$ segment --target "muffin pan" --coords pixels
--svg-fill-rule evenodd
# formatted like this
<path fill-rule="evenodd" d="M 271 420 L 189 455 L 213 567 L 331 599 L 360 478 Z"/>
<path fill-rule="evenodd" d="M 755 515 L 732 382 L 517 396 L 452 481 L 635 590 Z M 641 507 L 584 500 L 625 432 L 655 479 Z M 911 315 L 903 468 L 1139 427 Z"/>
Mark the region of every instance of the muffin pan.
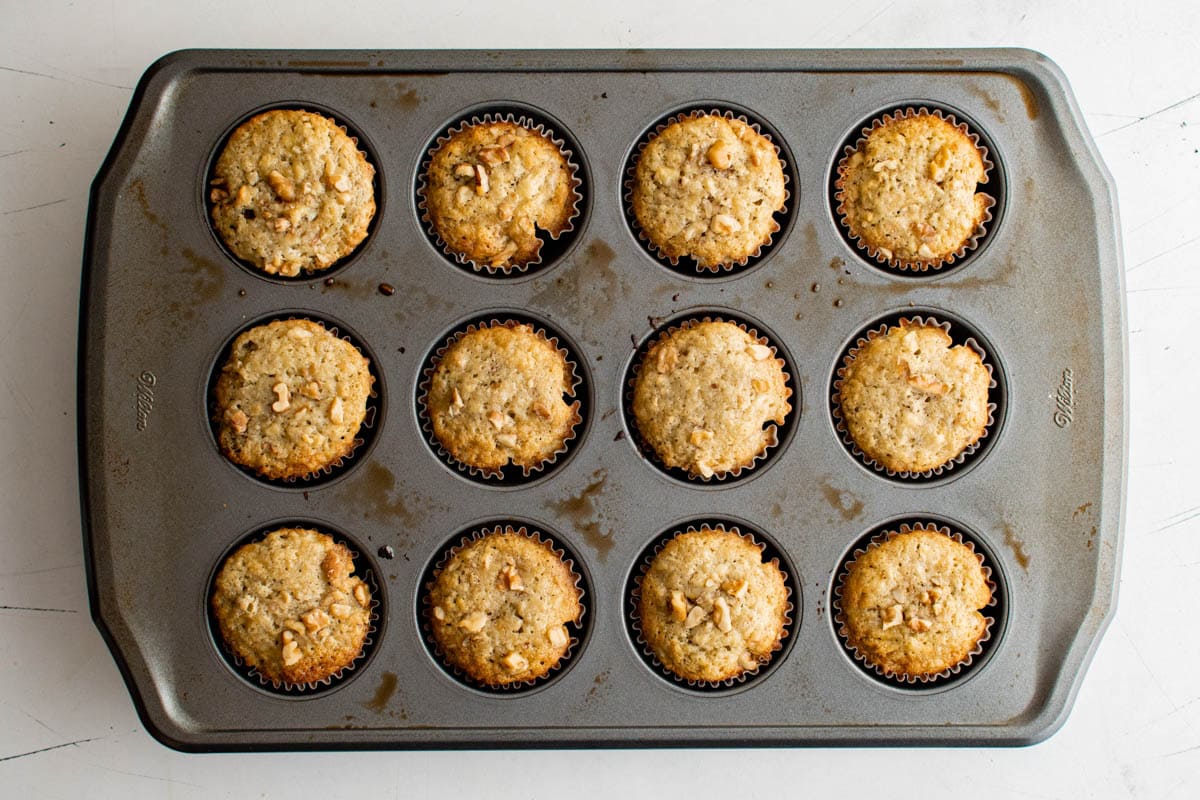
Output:
<path fill-rule="evenodd" d="M 150 733 L 183 750 L 616 746 L 1029 744 L 1060 727 L 1115 604 L 1124 497 L 1126 394 L 1122 275 L 1114 192 L 1061 72 L 1041 55 L 1022 50 L 882 51 L 644 52 L 188 51 L 167 56 L 148 70 L 93 187 L 84 260 L 80 337 L 79 434 L 84 531 L 91 607 Z M 252 272 L 229 256 L 211 229 L 205 195 L 214 155 L 235 124 L 268 107 L 315 108 L 352 127 L 375 164 L 378 213 L 366 241 L 330 274 L 286 281 Z M 378 376 L 369 440 L 330 477 L 287 485 L 261 481 L 224 461 L 210 433 L 211 370 L 234 335 L 253 321 L 289 316 L 327 320 L 353 332 Z M 337 532 L 369 563 L 381 603 L 370 654 L 322 692 L 277 693 L 234 668 L 212 631 L 207 598 L 212 573 L 233 544 L 282 522 Z M 430 650 L 421 627 L 425 576 L 453 538 L 497 519 L 552 533 L 587 580 L 587 613 L 569 660 L 547 681 L 526 691 L 485 693 L 450 675 Z M 634 147 L 664 118 L 697 107 L 735 108 L 767 126 L 789 161 L 789 210 L 770 247 L 744 269 L 710 275 L 673 270 L 646 251 L 628 221 L 622 182 Z M 795 406 L 778 446 L 734 481 L 691 481 L 667 474 L 641 451 L 623 408 L 629 372 L 640 348 L 665 324 L 705 316 L 753 320 L 786 355 Z M 630 582 L 663 533 L 702 519 L 731 520 L 768 542 L 787 566 L 794 608 L 786 644 L 754 678 L 725 691 L 699 691 L 665 678 L 640 650 L 628 616 Z M 439 458 L 422 428 L 418 400 L 425 361 L 449 333 L 473 321 L 514 314 L 542 322 L 568 342 L 577 364 L 584 419 L 565 457 L 527 480 L 477 482 Z M 982 244 L 950 269 L 914 275 L 882 270 L 846 240 L 834 211 L 831 175 L 846 143 L 881 110 L 919 105 L 947 110 L 979 132 L 995 165 L 988 190 L 999 201 Z M 998 382 L 997 411 L 985 448 L 933 480 L 897 481 L 864 465 L 841 440 L 828 398 L 846 346 L 880 320 L 918 314 L 951 321 L 985 346 Z M 446 258 L 426 232 L 414 199 L 430 142 L 457 120 L 518 108 L 550 121 L 571 147 L 585 184 L 574 231 L 535 270 L 503 276 L 472 272 Z M 862 669 L 841 643 L 831 617 L 831 591 L 847 554 L 877 531 L 915 518 L 963 530 L 987 557 L 999 590 L 991 636 L 982 655 L 947 682 L 908 687 Z"/>

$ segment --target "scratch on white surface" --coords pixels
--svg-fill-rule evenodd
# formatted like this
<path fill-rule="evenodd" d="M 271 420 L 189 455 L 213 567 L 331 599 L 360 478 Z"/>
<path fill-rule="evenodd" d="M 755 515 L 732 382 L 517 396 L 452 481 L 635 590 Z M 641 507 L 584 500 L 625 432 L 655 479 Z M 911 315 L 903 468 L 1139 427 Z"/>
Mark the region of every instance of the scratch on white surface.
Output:
<path fill-rule="evenodd" d="M 5 216 L 43 208 L 59 204 L 65 202 L 69 198 L 62 198 L 57 200 L 21 208 L 3 212 Z"/>
<path fill-rule="evenodd" d="M 1151 533 L 1157 533 L 1177 526 L 1185 523 L 1200 516 L 1200 506 L 1195 506 L 1191 508 L 1169 517 L 1165 520 L 1166 524 L 1152 530 Z"/>
<path fill-rule="evenodd" d="M 66 78 L 50 74 L 26 70 L 5 66 L 0 66 L 0 71 L 4 71 L 58 81 L 69 82 Z M 74 79 L 95 85 L 124 90 L 132 90 L 133 87 L 109 83 L 64 71 L 65 74 Z"/>
<path fill-rule="evenodd" d="M 0 578 L 37 575 L 46 573 L 79 568 L 83 567 L 80 561 L 69 564 L 30 570 L 18 570 L 6 572 L 0 572 Z"/>
<path fill-rule="evenodd" d="M 31 152 L 31 149 L 22 149 L 18 150 L 12 151 L 0 154 L 0 159 L 6 158 L 12 156 L 18 155 L 24 153 Z"/>
<path fill-rule="evenodd" d="M 70 747 L 89 742 L 95 741 L 104 737 L 92 737 L 90 738 L 77 740 L 22 753 L 4 757 L 0 757 L 0 762 L 9 761 L 33 755 L 63 748 Z"/>
<path fill-rule="evenodd" d="M 1141 116 L 1131 122 L 1109 130 L 1099 135 L 1097 138 L 1101 138 L 1139 124 L 1167 112 L 1189 103 L 1200 97 L 1200 92 L 1190 96 L 1143 116 Z"/>
<path fill-rule="evenodd" d="M 18 611 L 41 612 L 64 613 L 78 613 L 77 609 L 67 609 L 17 606 L 0 605 L 0 611 Z"/>
<path fill-rule="evenodd" d="M 1141 261 L 1126 269 L 1127 274 L 1162 257 L 1170 254 L 1190 244 L 1200 241 L 1200 236 L 1196 236 L 1157 254 L 1147 259 Z"/>
<path fill-rule="evenodd" d="M 44 73 L 19 69 L 6 66 L 0 66 L 0 71 L 5 71 L 20 74 L 45 78 L 53 80 L 62 80 L 55 76 Z"/>
<path fill-rule="evenodd" d="M 1177 751 L 1165 754 L 1162 758 L 1167 758 L 1193 752 L 1200 750 L 1200 744 L 1199 744 Z"/>
<path fill-rule="evenodd" d="M 895 1 L 883 7 L 882 9 L 868 19 L 861 25 L 842 38 L 841 42 L 845 42 L 866 28 L 887 11 L 895 5 Z"/>

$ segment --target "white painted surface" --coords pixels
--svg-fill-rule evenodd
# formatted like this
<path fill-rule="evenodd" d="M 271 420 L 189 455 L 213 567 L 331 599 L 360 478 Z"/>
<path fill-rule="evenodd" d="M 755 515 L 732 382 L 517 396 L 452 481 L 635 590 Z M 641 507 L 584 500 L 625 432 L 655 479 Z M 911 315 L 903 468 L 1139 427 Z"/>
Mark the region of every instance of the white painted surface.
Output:
<path fill-rule="evenodd" d="M 1200 229 L 1200 16 L 1193 0 L 974 3 L 850 2 L 586 3 L 568 12 L 564 3 L 520 0 L 474 5 L 454 0 L 427 3 L 349 2 L 66 3 L 4 0 L 0 6 L 0 440 L 0 796 L 7 797 L 305 797 L 314 796 L 426 796 L 438 791 L 481 797 L 600 797 L 629 792 L 657 797 L 770 797 L 840 793 L 911 796 L 1200 797 L 1200 642 L 1195 585 L 1200 582 L 1200 428 L 1191 419 L 1200 396 L 1197 257 Z M 183 47 L 514 48 L 545 47 L 733 47 L 1026 46 L 1044 51 L 1063 67 L 1118 186 L 1127 264 L 1131 403 L 1128 511 L 1119 609 L 1062 731 L 1042 746 L 1015 750 L 849 750 L 376 753 L 187 756 L 166 750 L 143 731 L 112 659 L 88 617 L 82 561 L 75 456 L 75 353 L 80 262 L 88 186 L 110 145 L 139 75 L 158 55 Z"/>

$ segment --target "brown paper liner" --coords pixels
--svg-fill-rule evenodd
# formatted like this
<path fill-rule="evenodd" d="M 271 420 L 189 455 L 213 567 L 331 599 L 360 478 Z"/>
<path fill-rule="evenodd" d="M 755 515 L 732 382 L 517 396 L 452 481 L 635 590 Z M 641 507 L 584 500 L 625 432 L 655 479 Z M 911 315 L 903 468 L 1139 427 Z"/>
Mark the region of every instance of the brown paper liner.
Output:
<path fill-rule="evenodd" d="M 940 327 L 949 334 L 952 323 L 940 321 L 931 316 L 923 317 L 900 317 L 895 324 L 885 323 L 867 332 L 865 337 L 860 337 L 843 355 L 832 386 L 831 409 L 836 429 L 843 443 L 857 459 L 867 466 L 892 478 L 908 481 L 926 481 L 937 477 L 961 465 L 984 445 L 995 423 L 997 404 L 989 400 L 987 407 L 987 419 L 984 430 L 979 439 L 950 460 L 932 469 L 918 472 L 892 470 L 879 463 L 862 451 L 851 437 L 842 414 L 840 392 L 846 369 L 854 360 L 862 347 L 879 336 L 885 335 L 892 328 L 904 323 L 927 327 Z M 994 369 L 988 358 L 988 354 L 975 338 L 969 337 L 962 343 L 979 355 L 990 376 L 989 392 L 997 387 Z"/>
<path fill-rule="evenodd" d="M 422 637 L 439 666 L 456 680 L 472 688 L 496 694 L 514 694 L 524 692 L 543 686 L 556 679 L 571 662 L 583 638 L 585 630 L 584 623 L 588 608 L 588 595 L 584 578 L 576 567 L 576 558 L 554 539 L 536 529 L 532 529 L 523 524 L 500 523 L 476 528 L 458 538 L 457 543 L 445 548 L 440 557 L 422 578 L 419 614 Z M 478 680 L 450 662 L 433 633 L 430 619 L 432 609 L 430 597 L 434 582 L 441 571 L 464 547 L 473 542 L 502 533 L 524 536 L 547 548 L 567 566 L 574 579 L 580 610 L 578 616 L 566 624 L 570 635 L 566 650 L 558 662 L 540 677 L 506 684 L 492 685 Z"/>
<path fill-rule="evenodd" d="M 921 530 L 941 533 L 970 549 L 980 563 L 991 597 L 984 609 L 994 609 L 997 604 L 997 588 L 992 569 L 981 552 L 977 550 L 973 542 L 958 531 L 941 524 L 917 522 L 914 526 L 904 522 L 895 529 L 883 531 L 872 536 L 866 547 L 857 547 L 841 567 L 835 580 L 831 600 L 831 608 L 838 637 L 842 644 L 855 660 L 874 676 L 888 682 L 911 686 L 918 683 L 930 685 L 957 675 L 970 668 L 983 652 L 986 644 L 991 640 L 992 632 L 997 620 L 994 615 L 983 613 L 986 623 L 985 630 L 967 656 L 957 664 L 939 672 L 930 674 L 913 674 L 894 672 L 871 662 L 870 657 L 856 648 L 850 641 L 841 600 L 844 582 L 853 564 L 870 548 L 878 545 L 895 536 Z"/>
<path fill-rule="evenodd" d="M 640 433 L 633 411 L 633 398 L 639 373 L 648 352 L 659 342 L 676 333 L 701 323 L 714 322 L 730 322 L 735 324 L 759 343 L 770 348 L 777 361 L 781 362 L 787 390 L 785 402 L 795 395 L 792 386 L 793 381 L 788 362 L 780 353 L 779 348 L 749 324 L 739 319 L 718 315 L 706 315 L 702 317 L 687 318 L 658 331 L 639 347 L 628 377 L 624 399 L 624 404 L 628 425 L 638 450 L 655 465 L 669 474 L 685 476 L 688 481 L 715 482 L 719 483 L 738 479 L 755 468 L 759 462 L 767 459 L 782 441 L 781 431 L 793 423 L 792 415 L 796 410 L 789 401 L 784 423 L 779 424 L 772 422 L 767 429 L 768 439 L 761 450 L 748 463 L 729 470 L 714 471 L 713 475 L 706 477 L 679 467 L 670 467 L 663 463 L 658 454 Z"/>
<path fill-rule="evenodd" d="M 766 556 L 767 544 L 748 532 L 744 532 L 737 526 L 717 520 L 697 520 L 660 536 L 649 551 L 638 562 L 632 580 L 632 587 L 628 594 L 629 607 L 626 621 L 632 638 L 640 651 L 653 666 L 658 674 L 681 686 L 704 691 L 719 692 L 739 687 L 764 674 L 764 670 L 774 662 L 791 634 L 794 623 L 793 614 L 794 610 L 792 580 L 779 555 L 774 556 L 766 563 L 772 563 L 780 570 L 787 594 L 783 629 L 768 658 L 760 661 L 756 667 L 720 681 L 684 679 L 662 663 L 644 637 L 641 627 L 640 606 L 642 583 L 646 573 L 665 545 L 681 534 L 698 532 L 702 527 L 724 530 L 735 534 L 755 547 Z"/>
<path fill-rule="evenodd" d="M 338 122 L 343 118 L 331 110 L 315 106 L 296 105 L 283 105 L 258 110 L 242 118 L 224 134 L 211 156 L 203 198 L 207 221 L 214 236 L 227 256 L 256 275 L 273 281 L 286 282 L 307 282 L 316 279 L 324 279 L 341 270 L 361 251 L 373 236 L 380 219 L 383 205 L 379 177 L 379 160 L 371 148 L 362 146 L 359 133 L 350 129 L 345 123 Z M 274 111 L 298 111 L 321 116 L 335 123 L 336 127 L 346 134 L 372 170 L 372 196 L 376 207 L 363 238 L 349 251 L 330 264 L 324 267 L 303 268 L 299 274 L 292 276 L 269 272 L 265 269 L 236 255 L 232 247 L 213 223 L 212 212 L 215 205 L 210 192 L 224 185 L 224 181 L 213 177 L 217 162 L 236 131 L 255 118 Z"/>
<path fill-rule="evenodd" d="M 380 381 L 376 362 L 367 355 L 357 335 L 341 334 L 338 326 L 318 318 L 306 315 L 289 315 L 263 319 L 240 329 L 231 337 L 222 354 L 225 358 L 216 364 L 210 377 L 208 391 L 210 413 L 210 426 L 219 451 L 226 461 L 249 476 L 272 485 L 294 488 L 307 488 L 323 484 L 342 474 L 357 463 L 356 456 L 361 449 L 375 434 L 375 425 L 381 412 L 378 388 Z M 215 402 L 216 383 L 227 360 L 227 352 L 236 338 L 246 331 L 277 321 L 304 320 L 320 325 L 337 337 L 349 342 L 367 360 L 371 383 L 366 404 L 365 414 L 359 430 L 347 453 L 319 469 L 301 476 L 278 478 L 267 475 L 256 468 L 238 463 L 221 450 L 218 433 L 220 422 L 220 415 Z"/>
<path fill-rule="evenodd" d="M 486 321 L 471 323 L 451 334 L 426 360 L 418 387 L 417 407 L 422 429 L 428 442 L 440 459 L 474 479 L 489 482 L 501 482 L 513 470 L 520 469 L 523 478 L 528 479 L 552 466 L 570 450 L 578 435 L 583 419 L 578 391 L 582 384 L 577 359 L 572 351 L 560 343 L 560 337 L 551 334 L 536 320 L 504 316 L 504 318 L 493 317 Z M 564 359 L 570 372 L 571 388 L 568 397 L 577 399 L 570 405 L 574 413 L 571 427 L 560 448 L 538 464 L 529 466 L 515 465 L 511 460 L 500 468 L 481 468 L 456 459 L 442 444 L 435 434 L 428 410 L 428 396 L 433 375 L 449 347 L 469 333 L 496 326 L 514 328 L 522 325 L 531 325 L 536 335 L 553 346 Z"/>
<path fill-rule="evenodd" d="M 843 230 L 851 241 L 871 259 L 883 266 L 903 272 L 909 271 L 922 272 L 939 270 L 956 262 L 978 247 L 988 230 L 988 226 L 993 220 L 992 210 L 997 203 L 994 197 L 984 194 L 986 205 L 983 217 L 970 237 L 954 252 L 931 259 L 904 260 L 886 252 L 864 240 L 850 225 L 845 212 L 845 180 L 849 168 L 848 159 L 866 145 L 869 136 L 884 125 L 900 120 L 934 116 L 949 123 L 968 136 L 980 154 L 984 165 L 984 174 L 979 185 L 986 185 L 995 166 L 989 155 L 988 150 L 980 141 L 978 134 L 970 130 L 966 123 L 959 122 L 953 115 L 940 109 L 921 106 L 917 108 L 910 107 L 887 113 L 873 119 L 870 124 L 861 130 L 861 135 L 852 146 L 847 146 L 835 169 L 836 176 L 833 197 L 836 215 Z"/>
<path fill-rule="evenodd" d="M 381 603 L 379 599 L 381 590 L 375 572 L 358 550 L 340 534 L 325 527 L 317 527 L 301 520 L 292 525 L 288 523 L 277 524 L 242 539 L 227 552 L 213 574 L 209 587 L 208 598 L 212 597 L 216 577 L 225 561 L 242 545 L 260 541 L 273 531 L 283 527 L 306 527 L 331 536 L 334 541 L 347 547 L 355 564 L 355 573 L 368 585 L 371 593 L 370 616 L 367 631 L 358 655 L 348 664 L 320 681 L 297 684 L 269 678 L 245 662 L 225 641 L 209 601 L 206 606 L 211 634 L 225 660 L 238 675 L 262 689 L 281 695 L 300 698 L 313 696 L 335 687 L 352 677 L 355 670 L 369 658 L 375 646 L 375 637 L 379 629 Z"/>
<path fill-rule="evenodd" d="M 779 220 L 789 217 L 792 193 L 789 187 L 791 180 L 788 170 L 788 163 L 781 148 L 771 135 L 763 131 L 760 123 L 732 110 L 714 107 L 706 110 L 696 109 L 675 114 L 655 126 L 653 130 L 643 135 L 637 144 L 626 168 L 622 195 L 627 222 L 644 248 L 655 258 L 675 268 L 691 266 L 696 274 L 742 271 L 762 257 L 765 250 L 773 246 L 775 236 L 783 228 Z M 665 254 L 641 227 L 633 210 L 633 194 L 636 181 L 637 165 L 646 147 L 669 126 L 685 120 L 701 118 L 706 116 L 718 116 L 731 120 L 735 119 L 747 125 L 770 142 L 776 151 L 784 178 L 784 207 L 775 212 L 772 227 L 766 239 L 750 255 L 715 265 L 702 266 L 690 256 L 677 257 Z"/>
<path fill-rule="evenodd" d="M 580 168 L 574 152 L 563 137 L 557 135 L 549 125 L 526 114 L 486 112 L 463 119 L 443 131 L 424 155 L 417 177 L 416 204 L 426 235 L 445 256 L 460 265 L 470 267 L 474 272 L 503 277 L 516 276 L 542 265 L 544 243 L 534 258 L 521 264 L 494 265 L 479 263 L 452 249 L 438 233 L 429 214 L 427 200 L 427 175 L 434 155 L 455 136 L 472 127 L 489 123 L 506 122 L 534 131 L 555 145 L 566 159 L 570 173 L 572 213 L 563 229 L 557 233 L 538 228 L 541 233 L 556 242 L 574 234 L 583 200 L 581 189 L 583 182 L 579 176 Z"/>

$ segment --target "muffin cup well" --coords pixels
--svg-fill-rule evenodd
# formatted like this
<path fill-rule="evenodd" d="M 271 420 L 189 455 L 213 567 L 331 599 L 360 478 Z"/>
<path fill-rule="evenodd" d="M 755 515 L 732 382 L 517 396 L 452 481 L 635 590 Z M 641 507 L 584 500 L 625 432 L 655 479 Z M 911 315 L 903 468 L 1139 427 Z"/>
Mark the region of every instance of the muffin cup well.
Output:
<path fill-rule="evenodd" d="M 631 638 L 640 655 L 655 672 L 678 686 L 707 693 L 720 693 L 740 688 L 769 673 L 769 669 L 781 661 L 781 654 L 794 632 L 796 607 L 793 600 L 798 594 L 784 556 L 775 546 L 736 524 L 718 519 L 701 519 L 673 529 L 656 538 L 643 552 L 635 566 L 626 589 L 627 612 L 625 616 Z M 758 549 L 766 559 L 780 570 L 787 595 L 782 633 L 766 661 L 760 661 L 757 667 L 721 681 L 692 680 L 681 677 L 661 662 L 643 635 L 639 610 L 643 580 L 652 563 L 666 545 L 681 534 L 698 532 L 705 527 L 712 529 L 722 529 L 738 536 Z"/>
<path fill-rule="evenodd" d="M 781 348 L 759 332 L 750 322 L 725 314 L 706 314 L 702 316 L 685 316 L 659 329 L 637 348 L 627 373 L 623 398 L 625 416 L 635 447 L 655 466 L 676 479 L 707 484 L 720 484 L 736 481 L 750 475 L 759 464 L 770 459 L 784 440 L 786 431 L 794 424 L 799 403 L 790 403 L 792 398 L 798 398 L 798 391 L 791 373 L 789 359 L 781 352 Z M 783 424 L 771 422 L 767 428 L 768 438 L 762 449 L 746 464 L 727 471 L 714 471 L 711 476 L 703 476 L 678 467 L 668 467 L 641 434 L 633 410 L 633 401 L 638 377 L 646 356 L 653 347 L 666 337 L 699 324 L 710 322 L 729 322 L 735 324 L 759 343 L 770 348 L 774 357 L 782 363 L 783 375 L 788 393 L 785 397 L 789 407 Z"/>
<path fill-rule="evenodd" d="M 676 271 L 692 276 L 711 277 L 745 271 L 759 262 L 774 248 L 776 238 L 787 225 L 792 215 L 791 203 L 793 192 L 790 186 L 794 181 L 786 155 L 776 134 L 764 130 L 764 123 L 760 120 L 752 118 L 742 111 L 716 105 L 707 104 L 676 113 L 658 122 L 641 136 L 630 154 L 625 167 L 622 196 L 626 220 L 639 242 L 656 260 Z M 784 181 L 784 207 L 774 213 L 772 227 L 766 239 L 749 256 L 714 265 L 702 265 L 691 256 L 677 257 L 664 254 L 642 228 L 633 211 L 633 197 L 638 163 L 646 147 L 669 126 L 687 120 L 703 118 L 707 116 L 717 116 L 744 123 L 771 143 L 779 159 Z"/>
<path fill-rule="evenodd" d="M 303 313 L 285 313 L 260 318 L 240 328 L 225 342 L 212 367 L 206 391 L 209 426 L 216 448 L 222 459 L 244 474 L 254 479 L 275 487 L 307 490 L 336 480 L 361 462 L 376 438 L 384 410 L 384 400 L 379 362 L 358 334 L 350 332 L 345 325 L 319 316 Z M 227 363 L 233 343 L 242 333 L 271 322 L 305 320 L 321 325 L 333 335 L 350 343 L 368 362 L 368 370 L 372 380 L 366 403 L 364 418 L 348 452 L 325 467 L 302 476 L 287 478 L 274 478 L 263 474 L 254 468 L 234 462 L 221 449 L 219 438 L 219 410 L 216 403 L 216 387 L 224 365 Z"/>
<path fill-rule="evenodd" d="M 419 167 L 415 186 L 416 207 L 426 236 L 442 255 L 456 264 L 491 277 L 516 277 L 548 265 L 559 258 L 566 250 L 576 233 L 586 190 L 576 149 L 564 130 L 559 130 L 551 120 L 545 119 L 532 110 L 519 107 L 512 110 L 502 108 L 462 117 L 442 130 L 425 152 Z M 510 123 L 537 133 L 555 145 L 566 160 L 570 172 L 571 196 L 569 203 L 572 211 L 563 229 L 557 233 L 538 228 L 538 237 L 542 243 L 535 258 L 520 264 L 498 265 L 480 263 L 452 249 L 436 230 L 428 209 L 428 172 L 435 154 L 455 136 L 472 127 L 499 122 Z M 547 254 L 547 240 L 557 245 L 555 254 Z"/>
<path fill-rule="evenodd" d="M 584 421 L 587 394 L 577 355 L 562 343 L 562 337 L 549 333 L 540 321 L 522 315 L 505 315 L 489 315 L 457 329 L 449 336 L 425 359 L 416 399 L 418 417 L 427 442 L 440 460 L 473 480 L 491 484 L 509 483 L 535 480 L 538 474 L 550 469 L 571 450 Z M 434 372 L 449 348 L 467 334 L 493 327 L 515 328 L 523 325 L 531 325 L 536 335 L 551 345 L 563 357 L 570 372 L 571 387 L 568 395 L 573 401 L 570 406 L 573 412 L 571 427 L 560 448 L 538 464 L 529 466 L 517 465 L 510 461 L 500 468 L 482 468 L 460 461 L 445 448 L 435 434 L 428 410 L 428 397 Z"/>
<path fill-rule="evenodd" d="M 996 610 L 1000 602 L 999 591 L 992 568 L 985 557 L 972 540 L 947 525 L 932 521 L 926 522 L 902 522 L 896 527 L 888 527 L 870 537 L 864 546 L 857 546 L 840 567 L 835 579 L 831 595 L 832 620 L 840 643 L 853 658 L 868 674 L 889 684 L 917 688 L 917 684 L 932 686 L 962 675 L 973 666 L 988 647 L 997 621 Z M 972 650 L 958 664 L 933 674 L 911 674 L 895 672 L 873 663 L 868 655 L 853 646 L 849 639 L 845 615 L 841 603 L 844 582 L 852 565 L 869 549 L 886 541 L 895 536 L 910 533 L 914 531 L 929 531 L 943 534 L 970 549 L 979 561 L 991 595 L 990 602 L 979 612 L 985 617 L 985 630 Z"/>
<path fill-rule="evenodd" d="M 422 639 L 433 658 L 444 671 L 458 682 L 473 689 L 498 695 L 512 695 L 526 692 L 545 686 L 558 678 L 570 665 L 586 635 L 589 621 L 588 617 L 589 589 L 585 577 L 577 566 L 578 558 L 558 541 L 536 528 L 515 521 L 485 524 L 455 538 L 426 569 L 421 578 L 418 614 Z M 543 675 L 534 679 L 498 685 L 488 684 L 477 680 L 449 661 L 433 634 L 430 619 L 432 614 L 431 595 L 434 581 L 443 568 L 467 545 L 490 536 L 500 534 L 512 534 L 526 537 L 549 550 L 565 564 L 573 577 L 580 610 L 578 616 L 567 624 L 569 639 L 564 655 Z"/>
<path fill-rule="evenodd" d="M 979 355 L 990 376 L 986 423 L 981 437 L 952 459 L 932 469 L 919 472 L 891 470 L 864 453 L 852 439 L 841 410 L 841 389 L 846 369 L 854 360 L 862 347 L 879 336 L 886 335 L 890 328 L 902 324 L 942 328 L 948 335 L 953 327 L 949 321 L 941 321 L 931 316 L 901 316 L 894 324 L 886 321 L 862 335 L 843 353 L 832 384 L 830 400 L 834 426 L 843 444 L 855 458 L 869 468 L 890 478 L 906 482 L 927 482 L 945 474 L 966 462 L 984 447 L 990 434 L 995 427 L 999 407 L 994 396 L 998 387 L 995 370 L 986 351 L 973 335 L 960 342 Z"/>
<path fill-rule="evenodd" d="M 277 695 L 296 698 L 313 697 L 340 686 L 353 677 L 358 667 L 364 665 L 373 654 L 381 629 L 384 616 L 381 587 L 375 570 L 360 548 L 339 532 L 325 525 L 302 520 L 285 520 L 259 529 L 235 542 L 222 556 L 213 570 L 208 583 L 205 605 L 210 634 L 219 653 L 234 673 L 256 687 Z M 370 613 L 368 628 L 358 655 L 347 665 L 320 681 L 299 684 L 272 680 L 244 662 L 226 642 L 211 606 L 217 576 L 228 558 L 243 545 L 263 540 L 271 532 L 285 527 L 308 528 L 326 534 L 349 550 L 355 566 L 354 574 L 366 583 L 371 592 Z"/>
<path fill-rule="evenodd" d="M 986 194 L 984 215 L 970 237 L 954 252 L 932 259 L 904 260 L 885 250 L 866 242 L 850 225 L 845 212 L 845 183 L 849 158 L 866 145 L 869 136 L 884 125 L 905 119 L 914 119 L 931 116 L 944 120 L 968 136 L 981 156 L 985 172 L 979 185 L 986 185 L 996 169 L 987 147 L 981 143 L 980 136 L 948 111 L 924 106 L 895 109 L 876 117 L 861 129 L 859 138 L 852 144 L 846 145 L 842 156 L 837 162 L 832 189 L 834 212 L 843 233 L 849 241 L 877 265 L 902 273 L 909 272 L 921 273 L 940 270 L 961 260 L 978 247 L 993 219 L 993 211 L 997 202 L 995 197 Z"/>

